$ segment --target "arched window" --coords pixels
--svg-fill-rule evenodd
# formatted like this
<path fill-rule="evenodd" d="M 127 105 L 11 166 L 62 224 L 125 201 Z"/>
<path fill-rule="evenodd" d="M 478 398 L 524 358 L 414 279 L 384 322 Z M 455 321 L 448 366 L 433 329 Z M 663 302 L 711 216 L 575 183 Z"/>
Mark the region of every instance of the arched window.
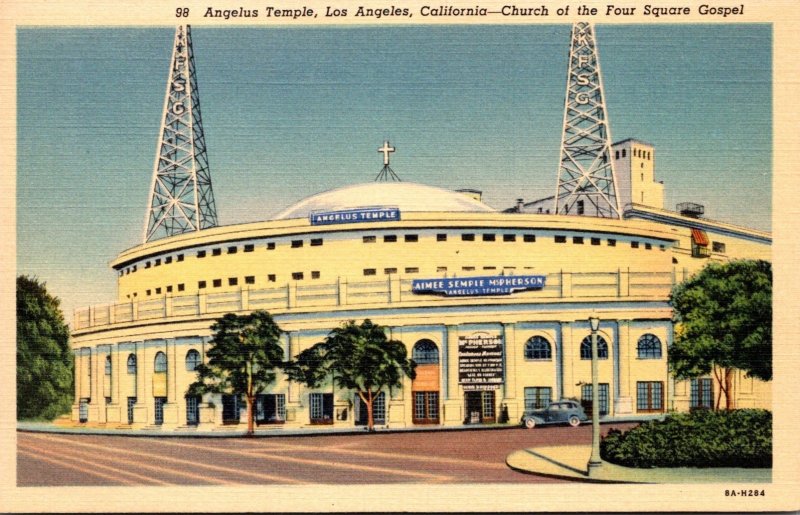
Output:
<path fill-rule="evenodd" d="M 525 343 L 524 354 L 526 360 L 552 360 L 552 354 L 550 342 L 542 336 L 534 336 Z"/>
<path fill-rule="evenodd" d="M 662 357 L 661 344 L 660 340 L 654 334 L 645 334 L 639 338 L 637 345 L 638 359 L 659 359 Z"/>
<path fill-rule="evenodd" d="M 112 372 L 112 363 L 111 356 L 107 355 L 105 359 L 105 375 L 110 376 Z"/>
<path fill-rule="evenodd" d="M 582 340 L 580 348 L 580 358 L 590 360 L 592 359 L 591 344 L 592 337 L 589 335 Z M 608 347 L 607 343 L 603 337 L 597 334 L 598 359 L 608 359 Z"/>
<path fill-rule="evenodd" d="M 167 370 L 167 358 L 164 352 L 159 351 L 155 356 L 154 367 L 154 372 L 159 373 L 165 373 Z"/>
<path fill-rule="evenodd" d="M 134 354 L 130 354 L 127 359 L 127 370 L 128 374 L 136 374 L 137 370 L 137 360 L 135 355 Z"/>
<path fill-rule="evenodd" d="M 439 352 L 435 343 L 428 339 L 424 339 L 417 342 L 412 349 L 412 359 L 418 364 L 439 364 Z"/>
<path fill-rule="evenodd" d="M 200 357 L 200 353 L 196 350 L 192 349 L 187 352 L 185 360 L 186 370 L 189 371 L 195 371 L 201 360 Z"/>

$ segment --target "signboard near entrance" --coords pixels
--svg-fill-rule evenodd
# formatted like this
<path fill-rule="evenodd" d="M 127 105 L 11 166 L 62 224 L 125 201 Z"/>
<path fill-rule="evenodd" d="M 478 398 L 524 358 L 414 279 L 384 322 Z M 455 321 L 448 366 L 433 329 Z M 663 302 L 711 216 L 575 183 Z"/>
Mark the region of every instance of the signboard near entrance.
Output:
<path fill-rule="evenodd" d="M 458 352 L 459 360 L 459 384 L 466 390 L 492 390 L 499 389 L 504 380 L 503 357 L 503 337 L 479 334 L 470 336 L 459 336 Z"/>

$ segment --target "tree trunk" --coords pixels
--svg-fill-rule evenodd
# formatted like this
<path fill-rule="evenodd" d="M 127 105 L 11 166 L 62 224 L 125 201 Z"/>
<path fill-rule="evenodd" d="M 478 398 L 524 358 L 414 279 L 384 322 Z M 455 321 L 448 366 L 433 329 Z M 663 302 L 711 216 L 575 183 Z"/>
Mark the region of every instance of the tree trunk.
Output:
<path fill-rule="evenodd" d="M 732 380 L 733 372 L 731 368 L 726 368 L 724 371 L 725 388 L 726 400 L 726 410 L 733 410 L 735 406 L 734 407 L 734 402 L 732 388 Z"/>
<path fill-rule="evenodd" d="M 253 407 L 254 399 L 250 394 L 245 396 L 246 401 L 247 425 L 247 436 L 252 436 L 254 433 L 254 424 Z"/>
<path fill-rule="evenodd" d="M 374 432 L 373 409 L 373 400 L 374 400 L 371 389 L 366 392 L 368 397 L 367 402 L 368 424 L 368 428 L 369 432 Z"/>

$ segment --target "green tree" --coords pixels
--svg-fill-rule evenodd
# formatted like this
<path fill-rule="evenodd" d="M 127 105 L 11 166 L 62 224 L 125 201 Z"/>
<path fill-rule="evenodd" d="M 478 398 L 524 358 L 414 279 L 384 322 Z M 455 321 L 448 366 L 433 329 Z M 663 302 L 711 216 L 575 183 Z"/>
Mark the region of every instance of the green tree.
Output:
<path fill-rule="evenodd" d="M 675 286 L 670 296 L 676 333 L 675 342 L 669 350 L 669 362 L 672 373 L 677 379 L 688 379 L 711 373 L 719 385 L 715 408 L 720 408 L 720 396 L 725 395 L 726 409 L 734 408 L 731 387 L 734 368 L 746 372 L 747 376 L 767 381 L 772 379 L 772 278 L 771 263 L 761 260 L 737 260 L 721 264 L 711 263 L 686 282 Z"/>
<path fill-rule="evenodd" d="M 17 342 L 16 364 L 17 368 L 17 419 L 42 418 L 51 420 L 60 415 L 70 411 L 74 395 L 73 360 L 69 342 L 69 331 L 60 308 L 60 300 L 47 292 L 45 284 L 26 276 L 17 276 L 16 322 Z"/>
<path fill-rule="evenodd" d="M 331 378 L 335 385 L 343 389 L 356 391 L 367 408 L 369 432 L 374 430 L 373 401 L 383 390 L 401 387 L 403 376 L 415 378 L 415 363 L 408 359 L 405 345 L 401 341 L 387 339 L 385 328 L 366 319 L 359 325 L 351 320 L 340 327 L 333 329 L 323 342 L 317 344 L 303 351 L 298 355 L 289 371 L 289 377 L 312 388 L 316 388 Z"/>
<path fill-rule="evenodd" d="M 269 387 L 276 379 L 276 369 L 285 369 L 284 351 L 279 342 L 282 331 L 267 311 L 259 310 L 246 315 L 227 314 L 213 324 L 211 328 L 214 333 L 211 342 L 211 347 L 207 352 L 208 362 L 197 366 L 196 370 L 198 379 L 188 387 L 188 395 L 201 395 L 205 393 L 224 393 L 245 396 L 247 411 L 247 434 L 252 435 L 254 431 L 254 418 L 253 407 L 256 395 Z"/>

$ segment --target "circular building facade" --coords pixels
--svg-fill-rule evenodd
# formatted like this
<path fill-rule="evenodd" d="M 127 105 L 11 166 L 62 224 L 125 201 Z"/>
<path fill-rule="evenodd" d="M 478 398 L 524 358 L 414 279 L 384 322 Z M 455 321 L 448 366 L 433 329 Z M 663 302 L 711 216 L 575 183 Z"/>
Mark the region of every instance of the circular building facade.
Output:
<path fill-rule="evenodd" d="M 676 407 L 682 396 L 668 376 L 666 356 L 672 332 L 668 294 L 677 277 L 675 262 L 683 235 L 676 227 L 655 221 L 497 212 L 468 194 L 408 183 L 369 183 L 328 191 L 302 200 L 269 221 L 212 228 L 149 242 L 122 252 L 110 265 L 118 274 L 118 302 L 76 311 L 72 344 L 75 351 L 76 397 L 72 418 L 77 423 L 109 427 L 220 428 L 245 421 L 243 401 L 232 395 L 186 396 L 186 391 L 210 345 L 212 323 L 225 314 L 267 309 L 285 332 L 283 343 L 287 359 L 319 341 L 344 321 L 369 319 L 387 327 L 417 363 L 417 377 L 376 400 L 375 418 L 377 426 L 452 425 L 518 421 L 523 411 L 565 397 L 592 404 L 588 317 L 600 317 L 599 397 L 602 416 L 614 417 L 660 413 Z M 328 386 L 313 390 L 281 378 L 258 397 L 255 409 L 256 423 L 299 427 L 324 424 L 350 428 L 367 422 L 357 393 Z"/>

